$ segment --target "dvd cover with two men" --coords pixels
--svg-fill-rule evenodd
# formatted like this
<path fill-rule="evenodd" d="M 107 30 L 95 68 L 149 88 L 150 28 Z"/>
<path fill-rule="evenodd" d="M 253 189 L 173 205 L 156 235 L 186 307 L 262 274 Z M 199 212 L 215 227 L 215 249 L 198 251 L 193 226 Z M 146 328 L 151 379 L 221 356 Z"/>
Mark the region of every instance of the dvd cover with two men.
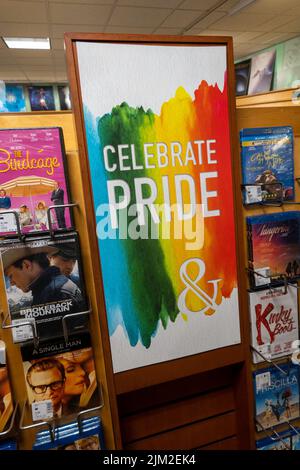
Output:
<path fill-rule="evenodd" d="M 69 335 L 76 334 L 87 329 L 88 325 L 88 314 L 66 316 L 72 314 L 77 314 L 88 311 L 88 307 L 84 283 L 78 236 L 77 232 L 58 234 L 53 240 L 50 236 L 29 238 L 26 243 L 10 240 L 6 240 L 0 244 L 0 250 L 4 279 L 6 298 L 12 325 L 19 326 L 12 329 L 14 342 L 21 343 L 34 337 L 34 329 L 36 329 L 36 335 L 41 341 L 62 336 L 64 332 L 64 325 Z M 65 318 L 65 325 L 62 323 Z"/>
<path fill-rule="evenodd" d="M 88 408 L 92 408 L 99 405 L 101 398 L 98 391 L 93 351 L 89 333 L 85 333 L 70 337 L 67 341 L 63 338 L 40 343 L 38 346 L 26 345 L 21 348 L 25 381 L 27 389 L 28 401 L 32 409 L 32 417 L 34 421 L 45 418 L 60 418 L 67 415 L 71 415 Z M 35 412 L 35 407 L 39 413 L 44 404 L 48 416 L 41 416 Z"/>
<path fill-rule="evenodd" d="M 12 237 L 16 235 L 17 228 L 15 216 L 11 213 L 4 214 L 8 211 L 15 211 L 19 220 L 21 232 L 27 236 L 37 233 L 43 233 L 49 231 L 49 224 L 47 214 L 48 206 L 55 206 L 50 211 L 50 220 L 54 230 L 65 230 L 73 227 L 72 215 L 69 209 L 60 206 L 71 202 L 70 197 L 67 173 L 65 150 L 62 129 L 58 127 L 50 127 L 46 128 L 6 129 L 0 129 L 0 236 Z"/>

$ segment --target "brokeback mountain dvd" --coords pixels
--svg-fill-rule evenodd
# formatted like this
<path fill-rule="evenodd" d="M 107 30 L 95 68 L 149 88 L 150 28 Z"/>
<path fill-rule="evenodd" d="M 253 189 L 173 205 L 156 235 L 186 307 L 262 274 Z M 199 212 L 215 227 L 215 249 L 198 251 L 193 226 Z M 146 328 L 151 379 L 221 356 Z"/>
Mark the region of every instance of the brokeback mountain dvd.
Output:
<path fill-rule="evenodd" d="M 69 335 L 78 333 L 87 329 L 88 314 L 66 317 L 66 315 L 89 311 L 85 292 L 78 236 L 76 232 L 67 234 L 61 234 L 52 239 L 50 237 L 32 238 L 25 243 L 10 240 L 1 244 L 0 249 L 7 302 L 12 324 L 16 326 L 13 330 L 14 342 L 23 342 L 33 338 L 34 334 L 33 329 L 36 328 L 37 337 L 41 340 L 46 340 L 64 335 L 63 323 L 62 321 L 65 316 L 65 327 Z M 29 322 L 31 325 L 22 325 Z"/>

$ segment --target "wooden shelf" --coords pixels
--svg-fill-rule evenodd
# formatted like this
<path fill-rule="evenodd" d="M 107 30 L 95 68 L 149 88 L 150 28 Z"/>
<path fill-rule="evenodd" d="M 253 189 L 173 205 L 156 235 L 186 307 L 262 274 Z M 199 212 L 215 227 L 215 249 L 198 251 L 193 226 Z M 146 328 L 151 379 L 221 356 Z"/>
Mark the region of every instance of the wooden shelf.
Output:
<path fill-rule="evenodd" d="M 292 126 L 294 131 L 294 167 L 295 177 L 300 176 L 300 106 L 294 104 L 291 100 L 291 95 L 294 89 L 276 91 L 264 94 L 242 97 L 237 98 L 237 125 L 238 131 L 244 128 L 249 128 L 275 126 Z M 248 264 L 247 256 L 246 217 L 249 216 L 272 213 L 299 210 L 299 205 L 288 204 L 281 207 L 257 206 L 243 208 L 243 226 L 243 238 L 245 258 L 245 268 Z M 256 432 L 254 420 L 253 418 L 251 433 L 255 439 L 261 439 L 267 436 L 262 432 Z M 265 362 L 254 366 L 250 356 L 249 370 L 252 371 L 270 366 Z M 300 201 L 300 186 L 295 182 L 295 201 Z M 248 337 L 250 340 L 250 320 L 249 313 L 247 313 L 248 321 Z M 287 425 L 279 425 L 278 432 L 287 429 Z M 287 358 L 282 358 L 282 360 L 276 360 L 278 364 L 287 362 Z M 249 383 L 249 387 L 253 388 L 252 377 L 250 372 Z M 293 425 L 300 425 L 300 419 L 293 421 Z M 299 290 L 298 292 L 298 305 L 299 303 Z"/>
<path fill-rule="evenodd" d="M 300 87 L 281 90 L 275 90 L 268 93 L 264 93 L 252 95 L 248 95 L 242 96 L 236 98 L 236 105 L 237 109 L 247 107 L 254 107 L 256 108 L 261 107 L 266 108 L 271 107 L 271 108 L 284 106 L 293 107 L 299 105 L 300 101 L 294 102 L 292 100 L 292 96 L 295 90 Z"/>

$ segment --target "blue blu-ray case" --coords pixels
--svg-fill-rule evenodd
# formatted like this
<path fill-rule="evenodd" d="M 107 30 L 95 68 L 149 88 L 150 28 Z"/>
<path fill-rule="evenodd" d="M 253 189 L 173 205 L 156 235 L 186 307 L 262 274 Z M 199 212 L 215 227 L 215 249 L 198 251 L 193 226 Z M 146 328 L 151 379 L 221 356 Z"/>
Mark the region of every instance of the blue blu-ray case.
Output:
<path fill-rule="evenodd" d="M 80 429 L 77 422 L 70 423 L 66 425 L 59 426 L 55 429 L 54 436 L 53 440 L 48 430 L 37 433 L 35 443 L 32 450 L 104 450 L 105 448 L 104 437 L 101 419 L 98 417 L 84 420 L 83 420 Z"/>
<path fill-rule="evenodd" d="M 272 437 L 266 437 L 262 439 L 257 440 L 256 443 L 256 449 L 259 450 L 292 450 L 292 436 L 291 432 L 287 431 L 282 431 L 277 434 L 281 437 L 277 439 L 276 438 L 272 439 L 270 438 Z"/>
<path fill-rule="evenodd" d="M 242 180 L 244 187 L 244 204 L 252 204 L 262 202 L 272 202 L 280 200 L 293 200 L 295 195 L 294 172 L 294 141 L 293 128 L 290 126 L 278 126 L 274 127 L 245 128 L 240 131 L 241 158 L 242 170 Z"/>
<path fill-rule="evenodd" d="M 0 442 L 0 451 L 5 450 L 17 450 L 17 442 L 14 440 L 5 440 Z"/>
<path fill-rule="evenodd" d="M 60 439 L 65 436 L 69 436 L 70 434 L 79 432 L 78 423 L 77 421 L 71 421 L 73 422 L 63 424 L 54 428 L 53 432 L 54 434 L 54 439 Z M 45 429 L 40 431 L 36 434 L 35 443 L 41 443 L 48 442 L 51 438 L 50 434 L 49 429 Z M 85 419 L 82 422 L 82 428 L 86 430 L 99 425 L 99 416 Z"/>

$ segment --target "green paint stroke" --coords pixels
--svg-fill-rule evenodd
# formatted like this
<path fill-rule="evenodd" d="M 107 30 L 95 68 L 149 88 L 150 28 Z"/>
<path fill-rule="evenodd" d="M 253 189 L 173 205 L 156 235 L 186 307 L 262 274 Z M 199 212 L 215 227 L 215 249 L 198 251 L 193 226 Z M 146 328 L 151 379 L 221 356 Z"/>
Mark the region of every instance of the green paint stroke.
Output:
<path fill-rule="evenodd" d="M 165 267 L 165 258 L 159 240 L 149 238 L 133 240 L 128 238 L 121 240 L 127 262 L 130 275 L 129 283 L 132 294 L 132 300 L 135 307 L 134 318 L 143 345 L 147 348 L 151 345 L 151 337 L 155 336 L 160 319 L 164 328 L 166 329 L 169 319 L 174 322 L 178 314 L 175 294 L 171 280 Z M 137 165 L 143 165 L 143 147 L 145 136 L 148 142 L 156 142 L 154 126 L 155 116 L 151 110 L 146 111 L 142 108 L 133 108 L 124 103 L 119 106 L 114 107 L 111 113 L 104 116 L 99 120 L 98 129 L 102 149 L 105 145 L 112 145 L 116 148 L 120 144 L 134 145 Z M 106 179 L 120 179 L 127 182 L 131 190 L 131 204 L 135 204 L 134 178 L 147 176 L 145 170 L 120 171 L 119 167 L 114 173 L 106 172 Z M 130 332 L 132 328 L 132 315 L 131 318 L 123 318 L 124 324 L 131 343 Z M 128 217 L 129 225 L 137 216 Z"/>

